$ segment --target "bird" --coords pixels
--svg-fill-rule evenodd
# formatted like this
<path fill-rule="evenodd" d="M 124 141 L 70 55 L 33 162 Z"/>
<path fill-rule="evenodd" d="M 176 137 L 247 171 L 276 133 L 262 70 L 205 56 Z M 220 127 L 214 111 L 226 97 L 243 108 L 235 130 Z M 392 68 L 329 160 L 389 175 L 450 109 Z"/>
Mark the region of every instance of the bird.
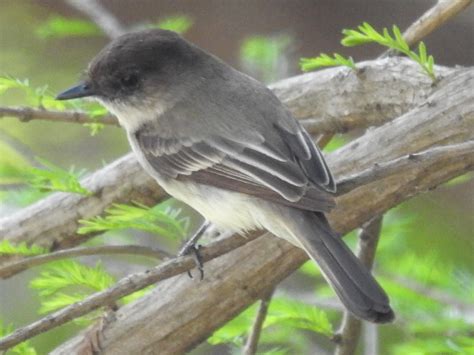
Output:
<path fill-rule="evenodd" d="M 336 182 L 321 152 L 308 133 L 278 98 L 265 85 L 228 65 L 218 58 L 186 40 L 175 32 L 158 29 L 149 29 L 125 34 L 113 40 L 92 59 L 81 82 L 57 96 L 58 101 L 86 97 L 94 98 L 115 115 L 127 134 L 130 145 L 139 162 L 167 193 L 198 211 L 205 219 L 221 229 L 242 233 L 258 229 L 264 229 L 302 249 L 318 264 L 324 276 L 348 311 L 358 318 L 376 323 L 387 323 L 395 319 L 388 296 L 374 278 L 330 225 L 325 214 L 335 207 Z"/>

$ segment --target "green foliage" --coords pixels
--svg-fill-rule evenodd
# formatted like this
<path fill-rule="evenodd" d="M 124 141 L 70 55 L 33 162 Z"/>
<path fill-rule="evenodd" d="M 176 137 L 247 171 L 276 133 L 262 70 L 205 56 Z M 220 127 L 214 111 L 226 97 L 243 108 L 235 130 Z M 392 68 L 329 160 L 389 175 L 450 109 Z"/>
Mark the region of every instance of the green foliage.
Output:
<path fill-rule="evenodd" d="M 36 35 L 42 39 L 60 38 L 73 37 L 85 37 L 102 35 L 100 29 L 92 22 L 80 19 L 76 19 L 56 15 L 51 17 L 36 29 Z"/>
<path fill-rule="evenodd" d="M 332 326 L 325 312 L 313 306 L 287 298 L 276 298 L 271 301 L 265 321 L 263 326 L 262 341 L 268 343 L 270 339 L 271 343 L 291 344 L 291 339 L 297 335 L 289 330 L 294 329 L 308 330 L 322 334 L 329 337 L 333 334 Z M 245 339 L 253 321 L 257 309 L 256 305 L 254 305 L 232 320 L 213 334 L 208 340 L 209 343 L 214 345 L 221 344 L 232 344 L 239 347 L 243 346 Z M 279 329 L 283 329 L 280 333 L 274 329 L 275 326 Z M 265 331 L 268 327 L 272 327 L 271 331 Z M 268 333 L 272 335 L 266 339 Z M 279 348 L 278 351 L 286 351 Z"/>
<path fill-rule="evenodd" d="M 339 54 L 334 53 L 332 57 L 322 52 L 318 57 L 310 58 L 300 58 L 300 66 L 303 71 L 309 71 L 321 68 L 322 67 L 340 66 L 344 66 L 348 67 L 352 69 L 356 69 L 354 61 L 351 57 L 346 58 Z"/>
<path fill-rule="evenodd" d="M 134 205 L 114 204 L 111 208 L 107 209 L 105 217 L 98 216 L 87 220 L 81 220 L 79 221 L 82 226 L 78 229 L 78 234 L 85 234 L 95 232 L 102 232 L 132 228 L 153 233 L 170 238 L 180 238 L 185 236 L 188 228 L 188 224 L 187 219 L 179 219 L 172 215 L 172 210 L 167 203 L 162 203 L 150 208 L 141 204 L 135 203 Z"/>
<path fill-rule="evenodd" d="M 33 188 L 46 191 L 58 191 L 75 193 L 86 196 L 92 195 L 92 193 L 80 185 L 79 178 L 85 172 L 75 172 L 73 166 L 67 171 L 43 159 L 37 158 L 37 159 L 46 169 L 31 167 L 28 182 Z"/>
<path fill-rule="evenodd" d="M 36 87 L 32 87 L 30 81 L 27 79 L 21 79 L 8 76 L 0 76 L 0 95 L 1 95 L 10 90 L 20 90 L 25 96 L 26 104 L 33 107 L 39 107 L 47 109 L 63 110 L 73 105 L 65 101 L 60 101 L 56 100 L 54 95 L 50 93 L 47 85 Z"/>
<path fill-rule="evenodd" d="M 43 254 L 48 252 L 47 249 L 40 247 L 35 245 L 27 246 L 26 241 L 15 245 L 10 243 L 10 241 L 4 238 L 0 243 L 0 256 L 11 255 L 31 256 Z"/>
<path fill-rule="evenodd" d="M 37 353 L 35 349 L 30 345 L 29 341 L 25 341 L 11 348 L 4 353 L 6 355 L 36 355 Z M 13 327 L 11 325 L 5 326 L 3 322 L 0 319 L 0 338 L 4 338 L 3 337 L 8 335 L 9 334 L 13 331 Z"/>
<path fill-rule="evenodd" d="M 410 49 L 408 43 L 406 42 L 397 26 L 392 26 L 392 35 L 387 28 L 383 28 L 382 33 L 377 32 L 371 25 L 365 22 L 356 29 L 344 29 L 343 31 L 344 37 L 341 42 L 345 46 L 351 47 L 369 43 L 376 43 L 404 54 L 419 64 L 429 77 L 434 81 L 436 80 L 434 69 L 434 59 L 432 55 L 427 55 L 425 43 L 420 42 L 418 46 L 418 53 Z"/>
<path fill-rule="evenodd" d="M 243 64 L 250 70 L 259 73 L 265 82 L 269 82 L 276 79 L 275 75 L 278 71 L 278 65 L 285 50 L 287 49 L 291 42 L 291 38 L 287 35 L 282 35 L 271 37 L 261 36 L 252 36 L 246 39 L 242 44 L 240 50 L 240 58 Z"/>
<path fill-rule="evenodd" d="M 94 292 L 101 291 L 109 287 L 115 283 L 115 278 L 108 273 L 99 262 L 95 267 L 92 268 L 71 260 L 65 260 L 52 263 L 36 278 L 31 281 L 30 285 L 33 289 L 37 290 L 40 297 L 41 304 L 40 313 L 46 313 L 63 307 L 82 300 L 90 294 Z"/>
<path fill-rule="evenodd" d="M 178 33 L 183 34 L 188 31 L 193 24 L 193 20 L 189 16 L 185 15 L 178 15 L 174 16 L 171 16 L 164 19 L 155 24 L 151 24 L 147 27 L 154 28 L 158 28 L 173 31 Z"/>

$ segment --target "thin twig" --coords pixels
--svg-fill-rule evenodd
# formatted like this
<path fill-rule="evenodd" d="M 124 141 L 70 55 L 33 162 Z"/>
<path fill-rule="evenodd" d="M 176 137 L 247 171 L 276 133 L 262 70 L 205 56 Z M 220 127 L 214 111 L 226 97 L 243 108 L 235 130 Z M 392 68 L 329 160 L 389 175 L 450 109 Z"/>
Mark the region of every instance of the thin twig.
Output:
<path fill-rule="evenodd" d="M 363 265 L 369 270 L 372 268 L 373 263 L 382 225 L 383 216 L 378 216 L 369 221 L 362 229 L 359 235 L 358 250 L 357 255 Z M 335 354 L 340 355 L 350 355 L 354 354 L 361 334 L 361 321 L 353 316 L 347 311 L 345 310 L 340 330 L 334 338 L 337 343 Z"/>
<path fill-rule="evenodd" d="M 412 24 L 408 28 L 403 34 L 403 37 L 410 46 L 415 44 L 458 14 L 470 5 L 473 0 L 439 0 L 436 5 L 435 5 L 427 11 Z M 384 57 L 392 55 L 396 52 L 389 50 L 383 54 Z"/>
<path fill-rule="evenodd" d="M 104 7 L 96 0 L 65 0 L 69 5 L 80 11 L 90 18 L 93 22 L 97 24 L 106 35 L 111 39 L 115 38 L 126 32 L 126 28 L 119 22 L 117 18 L 113 15 Z"/>
<path fill-rule="evenodd" d="M 45 120 L 57 122 L 79 123 L 80 124 L 97 122 L 106 125 L 111 125 L 120 126 L 115 116 L 111 115 L 110 114 L 99 118 L 93 118 L 87 114 L 82 112 L 66 111 L 59 111 L 40 109 L 26 107 L 22 108 L 6 107 L 0 107 L 0 119 L 4 117 L 14 117 L 23 122 L 27 122 L 33 120 Z"/>
<path fill-rule="evenodd" d="M 439 157 L 449 153 L 450 152 L 457 152 L 467 157 L 474 155 L 474 140 L 473 140 L 462 143 L 437 147 L 413 154 L 408 155 L 386 162 L 375 164 L 371 167 L 360 172 L 355 175 L 341 178 L 337 184 L 337 194 L 342 195 L 354 189 L 359 186 L 362 186 L 373 180 L 374 178 L 381 179 L 401 173 L 411 165 L 425 161 L 436 161 Z"/>
<path fill-rule="evenodd" d="M 256 316 L 246 343 L 243 350 L 243 355 L 255 355 L 257 352 L 258 344 L 260 336 L 263 326 L 268 310 L 274 290 L 273 286 L 261 299 L 259 305 L 258 311 Z"/>
<path fill-rule="evenodd" d="M 103 245 L 105 246 L 83 247 L 79 247 L 56 251 L 51 253 L 31 257 L 13 262 L 0 268 L 0 278 L 5 279 L 10 277 L 18 273 L 36 266 L 42 265 L 49 262 L 72 257 L 88 256 L 93 255 L 118 254 L 130 254 L 150 257 L 160 259 L 172 258 L 174 256 L 164 250 L 137 245 Z"/>
<path fill-rule="evenodd" d="M 146 271 L 130 275 L 122 279 L 109 289 L 94 294 L 79 302 L 66 307 L 26 326 L 18 329 L 12 333 L 0 339 L 0 350 L 5 350 L 35 336 L 64 324 L 73 319 L 77 318 L 105 305 L 108 305 L 130 294 L 157 282 L 173 277 L 189 270 L 196 266 L 193 256 L 183 256 L 164 262 L 157 266 Z M 239 236 L 235 236 L 217 241 L 208 246 L 201 249 L 200 253 L 204 262 L 216 258 L 233 250 L 257 238 L 261 234 L 255 233 L 244 238 Z"/>
<path fill-rule="evenodd" d="M 379 354 L 379 336 L 378 331 L 379 329 L 377 325 L 369 322 L 364 322 L 363 328 L 364 332 L 363 335 L 364 355 L 370 355 Z"/>

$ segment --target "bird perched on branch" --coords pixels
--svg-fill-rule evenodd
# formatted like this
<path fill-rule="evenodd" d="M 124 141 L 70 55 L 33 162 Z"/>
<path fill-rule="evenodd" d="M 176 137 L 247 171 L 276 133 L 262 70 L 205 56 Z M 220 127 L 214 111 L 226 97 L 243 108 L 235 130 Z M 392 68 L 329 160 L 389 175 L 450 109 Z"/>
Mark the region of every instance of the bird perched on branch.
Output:
<path fill-rule="evenodd" d="M 218 227 L 240 232 L 263 228 L 305 250 L 317 264 L 347 309 L 357 317 L 377 323 L 390 322 L 394 317 L 388 298 L 377 282 L 330 226 L 324 214 L 335 206 L 332 195 L 336 190 L 336 184 L 322 154 L 309 135 L 271 91 L 259 82 L 234 69 L 215 57 L 185 40 L 173 32 L 154 29 L 123 35 L 104 48 L 89 64 L 86 80 L 56 97 L 62 100 L 89 96 L 94 97 L 116 116 L 127 132 L 132 149 L 141 164 L 169 194 L 190 205 Z"/>

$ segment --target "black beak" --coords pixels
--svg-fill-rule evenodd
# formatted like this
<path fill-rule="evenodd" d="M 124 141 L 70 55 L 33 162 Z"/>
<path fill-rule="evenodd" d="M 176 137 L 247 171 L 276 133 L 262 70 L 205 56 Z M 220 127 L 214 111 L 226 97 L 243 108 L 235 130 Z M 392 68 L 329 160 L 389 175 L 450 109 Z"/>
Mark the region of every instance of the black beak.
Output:
<path fill-rule="evenodd" d="M 78 85 L 68 89 L 56 96 L 56 100 L 66 100 L 78 98 L 91 96 L 95 95 L 95 93 L 91 87 L 91 86 L 86 83 L 80 83 Z"/>

